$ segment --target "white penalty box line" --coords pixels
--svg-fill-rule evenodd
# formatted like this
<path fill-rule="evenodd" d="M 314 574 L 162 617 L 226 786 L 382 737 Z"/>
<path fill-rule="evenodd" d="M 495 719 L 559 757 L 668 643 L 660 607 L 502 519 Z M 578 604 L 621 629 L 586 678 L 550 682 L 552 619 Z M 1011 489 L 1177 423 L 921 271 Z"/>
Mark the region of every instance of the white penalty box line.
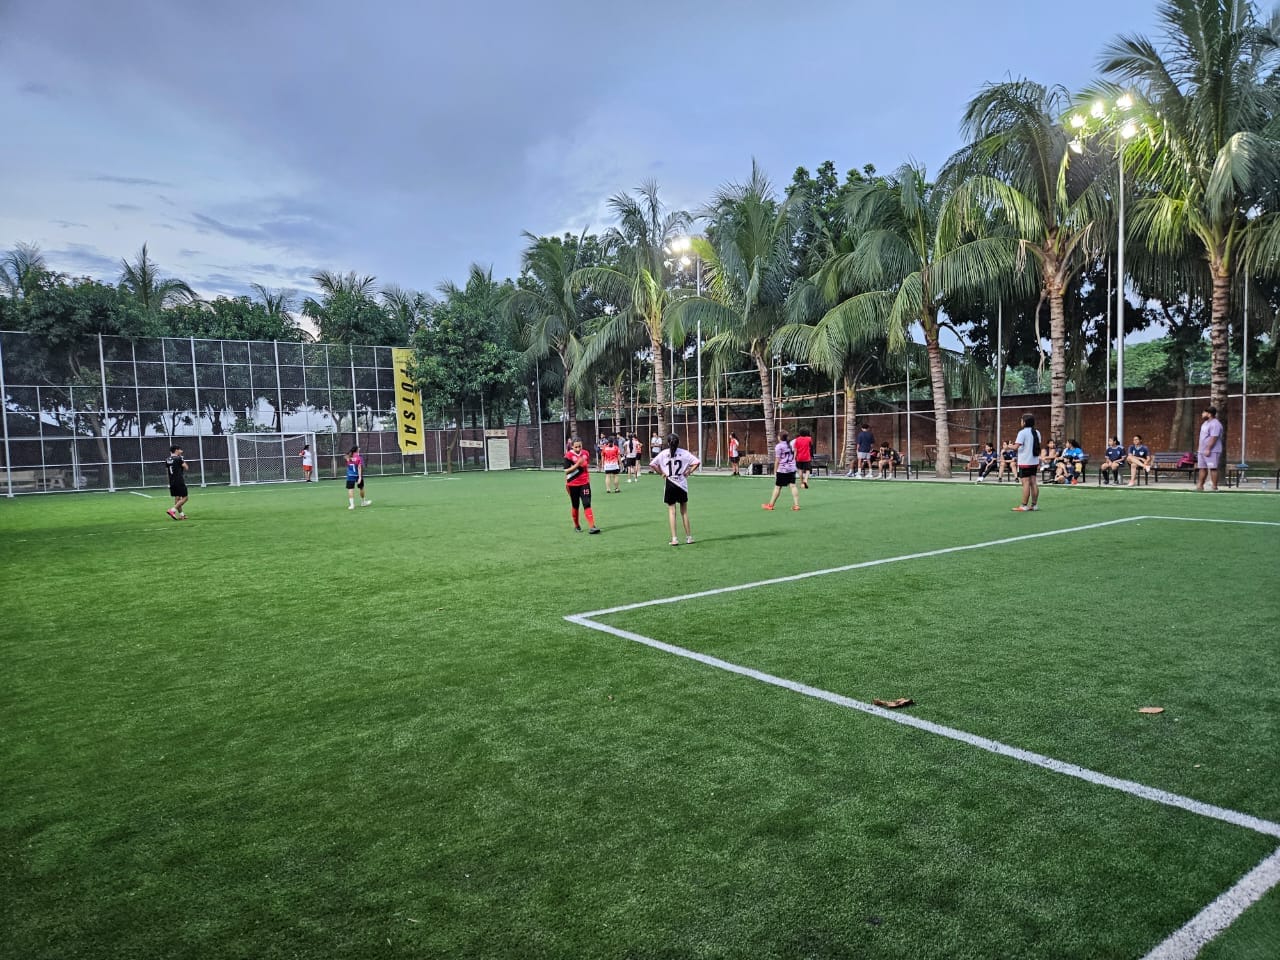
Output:
<path fill-rule="evenodd" d="M 568 615 L 566 621 L 741 676 L 936 735 L 1128 794 L 1280 839 L 1280 824 L 1110 775 L 902 713 L 893 712 L 877 706 L 599 622 L 596 618 L 649 607 L 720 595 L 907 561 L 952 554 L 1148 520 L 1198 522 L 1280 527 L 1280 522 L 1227 520 L 1143 515 L 873 560 Z M 1280 849 L 1278 849 L 1147 955 L 1143 960 L 1190 960 L 1247 909 L 1280 883 Z"/>

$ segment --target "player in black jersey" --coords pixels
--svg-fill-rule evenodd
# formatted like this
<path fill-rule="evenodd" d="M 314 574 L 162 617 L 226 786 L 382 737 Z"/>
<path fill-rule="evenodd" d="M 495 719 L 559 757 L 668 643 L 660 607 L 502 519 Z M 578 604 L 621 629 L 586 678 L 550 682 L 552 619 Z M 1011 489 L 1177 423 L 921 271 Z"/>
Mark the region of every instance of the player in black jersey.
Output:
<path fill-rule="evenodd" d="M 174 520 L 185 520 L 188 516 L 181 510 L 189 499 L 186 481 L 186 471 L 188 466 L 182 455 L 183 451 L 180 446 L 175 445 L 170 447 L 170 453 L 166 463 L 170 494 L 175 498 L 174 506 L 165 512 Z"/>

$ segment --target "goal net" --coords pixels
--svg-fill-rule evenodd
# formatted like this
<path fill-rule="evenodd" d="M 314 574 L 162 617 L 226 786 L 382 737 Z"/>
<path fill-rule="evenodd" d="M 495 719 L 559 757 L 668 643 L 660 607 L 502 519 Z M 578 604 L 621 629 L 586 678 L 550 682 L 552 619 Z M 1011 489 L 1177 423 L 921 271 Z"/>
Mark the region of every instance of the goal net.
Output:
<path fill-rule="evenodd" d="M 230 479 L 231 485 L 295 480 L 300 481 L 304 479 L 302 452 L 304 446 L 310 446 L 312 465 L 319 464 L 315 432 L 292 432 L 288 433 L 237 433 L 228 435 Z M 318 472 L 313 469 L 312 476 L 317 478 Z"/>

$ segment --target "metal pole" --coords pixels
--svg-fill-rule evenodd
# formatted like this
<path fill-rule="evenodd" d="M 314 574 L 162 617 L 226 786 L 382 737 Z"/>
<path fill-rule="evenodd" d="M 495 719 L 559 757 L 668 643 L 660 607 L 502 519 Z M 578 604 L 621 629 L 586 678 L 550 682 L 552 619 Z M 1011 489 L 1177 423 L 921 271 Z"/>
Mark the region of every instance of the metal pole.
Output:
<path fill-rule="evenodd" d="M 1002 453 L 1003 446 L 1002 433 L 1002 399 L 1003 377 L 1003 359 L 1002 348 L 1003 344 L 1002 321 L 1003 305 L 1001 300 L 998 304 L 998 326 L 996 350 L 997 404 L 996 411 L 996 435 L 995 439 L 998 453 Z"/>
<path fill-rule="evenodd" d="M 207 486 L 205 471 L 203 449 L 203 433 L 201 407 L 199 396 L 198 373 L 195 357 L 195 337 L 190 337 L 190 346 L 192 357 L 193 385 L 197 432 L 198 455 L 200 459 L 201 487 Z"/>
<path fill-rule="evenodd" d="M 542 429 L 541 410 L 540 375 L 540 363 L 535 363 L 535 371 L 536 409 L 534 413 L 538 427 L 538 441 L 539 463 L 540 469 L 545 469 Z"/>
<path fill-rule="evenodd" d="M 2 425 L 5 456 L 5 472 L 6 494 L 7 498 L 13 498 L 14 494 L 12 486 L 12 463 L 9 440 L 9 434 L 7 420 L 7 390 L 4 378 L 4 363 L 2 342 L 4 338 L 0 337 L 0 421 Z M 72 443 L 75 450 L 76 439 L 73 432 Z"/>
<path fill-rule="evenodd" d="M 487 441 L 485 412 L 483 400 L 483 392 L 481 392 L 480 397 L 481 431 L 482 449 L 485 473 L 489 471 L 489 467 L 487 453 Z"/>
<path fill-rule="evenodd" d="M 1104 404 L 1105 414 L 1105 434 L 1104 443 L 1109 444 L 1112 436 L 1111 431 L 1111 334 L 1112 312 L 1111 287 L 1112 281 L 1112 263 L 1110 257 L 1107 257 L 1107 293 L 1105 298 L 1107 307 L 1106 320 L 1106 383 L 1105 394 L 1106 400 Z"/>
<path fill-rule="evenodd" d="M 111 493 L 115 491 L 113 456 L 111 447 L 110 430 L 107 424 L 107 384 L 105 370 L 105 356 L 103 346 L 103 335 L 99 334 L 98 339 L 100 367 L 102 408 L 100 420 L 106 444 L 107 453 L 108 489 Z"/>
<path fill-rule="evenodd" d="M 1248 315 L 1249 305 L 1249 278 L 1246 273 L 1244 280 L 1243 335 L 1242 344 L 1242 409 L 1241 413 L 1240 464 L 1244 464 L 1246 460 L 1247 400 L 1247 385 L 1248 341 L 1249 319 Z"/>
<path fill-rule="evenodd" d="M 911 424 L 910 381 L 910 352 L 908 343 L 906 370 L 906 402 L 907 420 L 906 425 L 907 447 L 907 479 L 911 478 L 910 466 L 912 461 Z"/>
<path fill-rule="evenodd" d="M 833 379 L 833 418 L 831 462 L 838 470 L 839 466 L 839 461 L 836 457 L 837 453 L 840 449 L 838 442 L 839 406 L 839 376 Z"/>
<path fill-rule="evenodd" d="M 697 321 L 696 344 L 697 402 L 698 406 L 697 421 L 697 456 L 700 462 L 703 458 L 703 404 L 701 350 L 702 349 L 701 320 L 700 315 Z M 701 297 L 701 260 L 698 256 L 695 260 L 695 280 L 696 296 Z"/>
<path fill-rule="evenodd" d="M 354 353 L 352 350 L 349 354 L 349 368 L 351 379 L 352 399 L 353 433 L 353 445 L 359 447 L 359 440 L 358 415 L 356 396 L 356 379 L 354 363 Z"/>
<path fill-rule="evenodd" d="M 1116 308 L 1117 335 L 1116 432 L 1123 444 L 1126 438 L 1124 423 L 1124 291 L 1125 282 L 1124 263 L 1125 227 L 1124 166 L 1123 150 L 1119 156 L 1119 200 Z"/>

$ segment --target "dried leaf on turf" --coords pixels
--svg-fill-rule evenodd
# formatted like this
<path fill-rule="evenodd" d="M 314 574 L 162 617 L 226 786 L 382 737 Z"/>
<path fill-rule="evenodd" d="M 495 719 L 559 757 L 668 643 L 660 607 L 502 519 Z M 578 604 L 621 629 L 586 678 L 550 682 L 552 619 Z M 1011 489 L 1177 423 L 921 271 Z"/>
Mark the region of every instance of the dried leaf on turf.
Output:
<path fill-rule="evenodd" d="M 1158 714 L 1163 713 L 1165 708 L 1161 707 L 1143 707 L 1138 709 L 1138 712 L 1144 714 Z"/>
<path fill-rule="evenodd" d="M 915 704 L 913 699 L 907 698 L 900 698 L 892 700 L 885 700 L 877 698 L 872 701 L 874 705 L 891 709 L 899 708 Z"/>

